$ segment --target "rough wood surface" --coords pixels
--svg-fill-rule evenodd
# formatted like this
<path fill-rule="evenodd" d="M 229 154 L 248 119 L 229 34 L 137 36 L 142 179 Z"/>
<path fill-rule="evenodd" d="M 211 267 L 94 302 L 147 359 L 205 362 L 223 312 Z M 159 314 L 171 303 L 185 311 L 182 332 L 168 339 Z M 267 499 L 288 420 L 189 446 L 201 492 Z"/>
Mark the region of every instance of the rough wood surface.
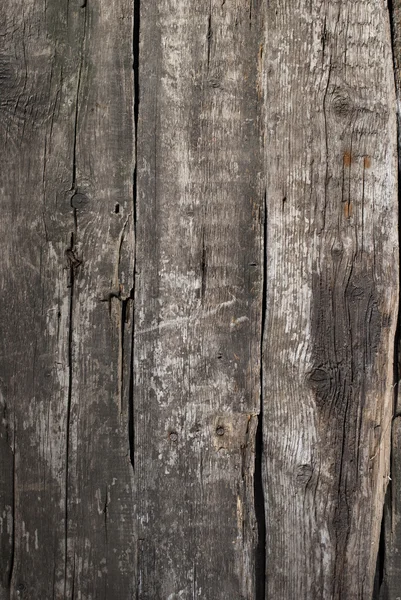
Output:
<path fill-rule="evenodd" d="M 254 598 L 256 528 L 253 495 L 254 442 L 260 402 L 260 326 L 261 316 L 262 226 L 261 154 L 259 137 L 257 61 L 260 31 L 257 7 L 244 1 L 190 3 L 183 1 L 155 0 L 141 3 L 140 20 L 137 167 L 134 380 L 133 397 L 134 445 L 133 462 L 138 490 L 138 598 L 145 599 L 205 598 L 214 600 Z"/>
<path fill-rule="evenodd" d="M 266 162 L 267 184 L 267 309 L 264 350 L 264 419 L 267 556 L 266 566 L 267 599 L 371 599 L 385 489 L 388 482 L 392 408 L 393 350 L 398 298 L 397 186 L 395 99 L 388 11 L 384 2 L 361 0 L 350 2 L 277 2 L 269 2 L 265 18 Z"/>
<path fill-rule="evenodd" d="M 389 485 L 384 511 L 383 528 L 381 555 L 379 556 L 376 588 L 374 598 L 380 600 L 397 600 L 401 595 L 401 525 L 400 521 L 401 509 L 401 422 L 399 413 L 394 420 L 392 426 L 392 448 L 391 471 L 391 481 Z"/>
<path fill-rule="evenodd" d="M 1 599 L 83 598 L 88 599 L 132 598 L 134 585 L 132 469 L 129 460 L 128 427 L 128 371 L 131 353 L 124 330 L 131 327 L 132 315 L 128 303 L 133 275 L 133 143 L 132 8 L 130 2 L 115 3 L 43 2 L 34 1 L 2 3 L 0 67 L 1 95 L 1 241 L 1 404 L 2 408 L 1 453 Z"/>
<path fill-rule="evenodd" d="M 400 318 L 398 324 L 398 333 L 396 343 L 397 358 L 395 366 L 395 375 L 396 379 L 394 409 L 394 417 L 392 425 L 391 466 L 390 473 L 391 477 L 387 492 L 383 515 L 381 542 L 377 565 L 375 593 L 374 598 L 381 600 L 399 600 L 401 596 L 401 420 L 401 390 L 400 386 L 401 366 Z M 401 141 L 400 132 L 401 117 L 400 113 L 401 89 L 401 4 L 400 0 L 395 0 L 389 4 L 393 54 L 393 58 L 396 92 L 396 101 L 398 124 L 398 173 L 400 174 Z"/>
<path fill-rule="evenodd" d="M 269 0 L 211 0 L 202 3 L 179 0 L 6 0 L 0 7 L 0 413 L 0 600 L 371 600 L 384 498 L 389 479 L 394 343 L 398 301 L 396 104 L 388 7 L 380 0 Z M 397 404 L 392 434 L 392 484 L 388 489 L 375 593 L 382 600 L 400 598 L 400 408 Z M 399 0 L 391 9 L 398 89 L 398 42 Z"/>

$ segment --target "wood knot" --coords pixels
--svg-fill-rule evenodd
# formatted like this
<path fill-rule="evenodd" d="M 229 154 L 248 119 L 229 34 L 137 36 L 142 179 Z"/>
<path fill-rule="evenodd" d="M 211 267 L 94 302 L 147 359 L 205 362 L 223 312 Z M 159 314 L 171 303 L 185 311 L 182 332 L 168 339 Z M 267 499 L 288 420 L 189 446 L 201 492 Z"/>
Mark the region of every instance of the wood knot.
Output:
<path fill-rule="evenodd" d="M 71 205 L 73 208 L 80 209 L 84 208 L 89 202 L 89 200 L 88 196 L 82 193 L 78 192 L 76 193 L 75 193 L 71 199 Z"/>
<path fill-rule="evenodd" d="M 301 485 L 307 485 L 311 479 L 313 474 L 313 469 L 312 465 L 308 464 L 302 464 L 297 467 L 296 472 L 296 478 L 297 482 Z"/>
<path fill-rule="evenodd" d="M 332 256 L 336 258 L 338 258 L 342 256 L 343 252 L 343 244 L 341 240 L 336 240 L 333 244 L 331 250 Z"/>
<path fill-rule="evenodd" d="M 178 441 L 178 433 L 176 431 L 172 431 L 171 433 L 170 431 L 169 437 L 170 441 L 174 443 Z"/>
<path fill-rule="evenodd" d="M 324 404 L 327 398 L 330 394 L 332 383 L 332 377 L 329 371 L 321 367 L 317 367 L 310 372 L 308 379 L 311 387 L 315 394 L 315 398 L 318 405 Z"/>
<path fill-rule="evenodd" d="M 339 117 L 345 118 L 351 116 L 355 110 L 355 106 L 348 93 L 344 90 L 338 88 L 333 91 L 332 98 L 331 106 L 334 113 Z"/>

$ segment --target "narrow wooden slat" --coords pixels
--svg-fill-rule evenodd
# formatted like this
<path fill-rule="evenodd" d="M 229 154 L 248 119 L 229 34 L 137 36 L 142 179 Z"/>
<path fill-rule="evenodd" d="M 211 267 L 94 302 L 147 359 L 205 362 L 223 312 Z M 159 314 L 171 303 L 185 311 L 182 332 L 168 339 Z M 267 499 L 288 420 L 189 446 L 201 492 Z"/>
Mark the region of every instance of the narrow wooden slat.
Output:
<path fill-rule="evenodd" d="M 193 3 L 156 0 L 141 3 L 140 22 L 136 233 L 135 324 L 133 409 L 134 423 L 134 465 L 138 499 L 138 599 L 210 598 L 214 600 L 254 598 L 254 550 L 256 539 L 253 492 L 254 442 L 259 406 L 261 271 L 261 159 L 259 138 L 257 57 L 259 50 L 259 9 L 255 3 L 227 1 Z"/>
<path fill-rule="evenodd" d="M 266 161 L 267 185 L 267 305 L 264 352 L 264 420 L 267 551 L 267 597 L 277 600 L 371 598 L 384 496 L 388 481 L 391 421 L 393 405 L 393 350 L 398 298 L 397 184 L 395 102 L 388 12 L 385 3 L 361 0 L 350 2 L 268 2 L 265 18 Z"/>
<path fill-rule="evenodd" d="M 387 492 L 383 515 L 383 525 L 380 552 L 378 556 L 375 597 L 381 600 L 396 600 L 401 597 L 401 427 L 400 419 L 401 413 L 401 397 L 400 382 L 401 364 L 400 323 L 399 319 L 396 347 L 395 373 L 398 379 L 395 389 L 394 416 L 392 425 L 391 460 L 391 479 Z M 392 42 L 394 73 L 396 89 L 396 100 L 398 123 L 398 173 L 400 173 L 400 116 L 401 70 L 401 1 L 393 0 L 389 5 Z"/>
<path fill-rule="evenodd" d="M 5 599 L 25 597 L 36 598 L 62 597 L 65 585 L 65 548 L 66 428 L 68 396 L 68 367 L 69 291 L 67 287 L 66 262 L 67 234 L 74 225 L 69 200 L 71 187 L 74 137 L 74 99 L 78 58 L 73 39 L 68 40 L 66 4 L 50 6 L 40 2 L 4 2 L 0 9 L 1 47 L 0 51 L 1 95 L 0 124 L 1 165 L 0 169 L 1 207 L 0 325 L 1 397 L 2 409 L 1 440 L 1 578 L 0 597 Z M 69 81 L 69 89 L 62 89 L 61 80 Z M 60 56 L 64 51 L 69 59 L 61 63 Z"/>
<path fill-rule="evenodd" d="M 384 525 L 382 541 L 382 554 L 379 561 L 377 577 L 376 595 L 373 597 L 379 600 L 396 600 L 400 597 L 401 591 L 401 554 L 400 550 L 401 532 L 401 526 L 399 517 L 401 510 L 400 502 L 401 496 L 400 481 L 401 477 L 401 425 L 400 414 L 394 420 L 392 426 L 392 449 L 391 472 L 391 481 L 386 498 L 386 502 L 384 510 Z"/>
<path fill-rule="evenodd" d="M 73 195 L 71 200 L 74 216 L 74 228 L 71 239 L 70 353 L 71 357 L 68 450 L 68 490 L 67 513 L 68 560 L 67 587 L 73 597 L 100 599 L 128 599 L 134 596 L 135 548 L 133 474 L 129 453 L 129 379 L 132 333 L 132 298 L 134 259 L 134 243 L 133 230 L 134 212 L 132 180 L 134 169 L 132 39 L 133 25 L 133 6 L 130 0 L 116 3 L 102 0 L 84 7 L 76 111 Z"/>

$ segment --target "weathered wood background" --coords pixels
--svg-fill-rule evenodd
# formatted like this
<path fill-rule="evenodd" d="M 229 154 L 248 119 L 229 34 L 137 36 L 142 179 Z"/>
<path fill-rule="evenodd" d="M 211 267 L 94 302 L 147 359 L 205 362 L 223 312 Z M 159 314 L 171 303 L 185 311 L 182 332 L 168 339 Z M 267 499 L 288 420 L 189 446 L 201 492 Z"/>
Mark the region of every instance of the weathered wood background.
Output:
<path fill-rule="evenodd" d="M 400 600 L 401 591 L 401 401 L 397 387 L 400 358 L 397 328 L 399 284 L 397 125 L 401 88 L 401 0 L 251 0 L 4 0 L 0 6 L 0 412 L 0 600 Z"/>

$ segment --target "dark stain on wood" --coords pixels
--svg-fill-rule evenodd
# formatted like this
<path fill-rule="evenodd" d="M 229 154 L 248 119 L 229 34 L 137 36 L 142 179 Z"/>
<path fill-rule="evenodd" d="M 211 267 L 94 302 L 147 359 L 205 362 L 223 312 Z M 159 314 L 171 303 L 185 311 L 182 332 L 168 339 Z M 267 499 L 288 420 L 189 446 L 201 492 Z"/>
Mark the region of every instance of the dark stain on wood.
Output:
<path fill-rule="evenodd" d="M 362 512 L 370 510 L 370 499 L 362 499 L 360 470 L 370 472 L 372 456 L 361 453 L 364 447 L 369 446 L 370 433 L 366 423 L 373 408 L 368 402 L 368 373 L 376 361 L 387 319 L 381 314 L 375 284 L 371 273 L 359 270 L 358 265 L 352 265 L 345 277 L 336 275 L 339 271 L 334 266 L 326 265 L 323 273 L 314 275 L 312 331 L 314 366 L 310 373 L 309 381 L 319 413 L 320 448 L 324 457 L 323 464 L 333 483 L 333 495 L 329 497 L 332 508 L 330 535 L 334 536 L 336 549 L 333 597 L 340 599 L 348 569 L 348 546 L 350 538 L 353 506 L 357 505 Z M 370 557 L 370 548 L 360 548 L 359 560 L 368 564 Z M 375 452 L 380 439 L 376 439 Z M 360 505 L 366 503 L 365 509 Z"/>

